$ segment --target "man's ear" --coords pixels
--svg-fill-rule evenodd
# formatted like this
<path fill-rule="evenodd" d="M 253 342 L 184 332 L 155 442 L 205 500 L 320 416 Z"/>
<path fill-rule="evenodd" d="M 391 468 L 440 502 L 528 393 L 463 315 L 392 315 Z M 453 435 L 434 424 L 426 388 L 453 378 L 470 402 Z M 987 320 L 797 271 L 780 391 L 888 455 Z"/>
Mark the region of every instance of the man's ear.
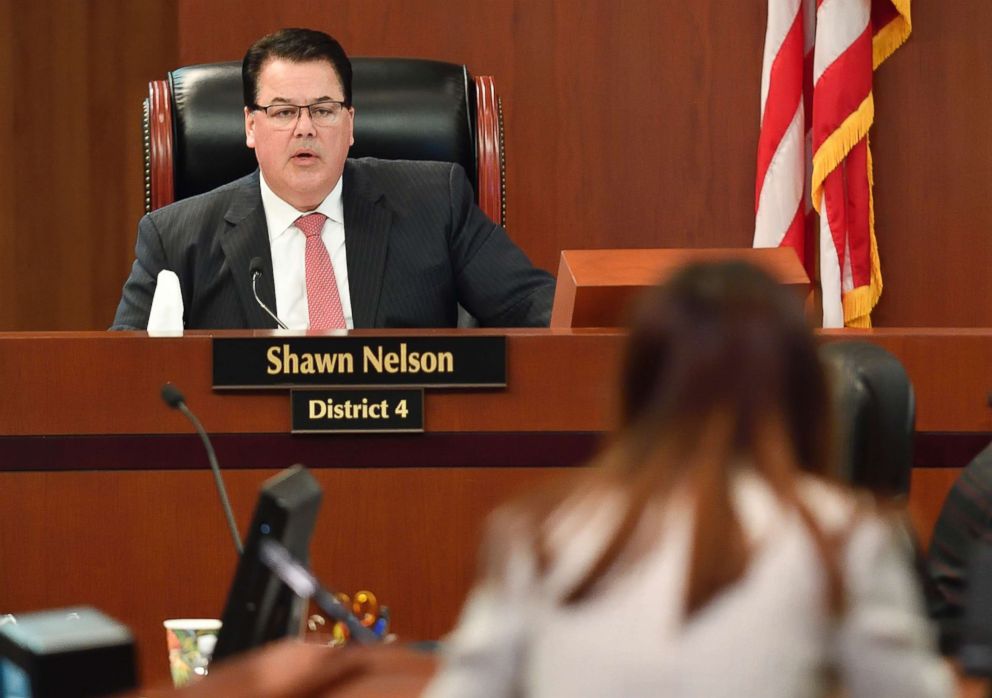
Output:
<path fill-rule="evenodd" d="M 255 145 L 255 134 L 254 136 L 255 121 L 254 112 L 245 106 L 244 111 L 245 123 L 246 143 L 247 147 L 253 149 Z"/>

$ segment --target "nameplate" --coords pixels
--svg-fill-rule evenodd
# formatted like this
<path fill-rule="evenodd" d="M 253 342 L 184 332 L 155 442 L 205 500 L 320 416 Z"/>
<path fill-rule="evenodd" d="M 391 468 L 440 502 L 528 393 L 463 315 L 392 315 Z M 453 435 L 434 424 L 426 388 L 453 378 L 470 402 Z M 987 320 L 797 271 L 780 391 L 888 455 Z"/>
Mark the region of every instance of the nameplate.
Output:
<path fill-rule="evenodd" d="M 291 390 L 292 433 L 336 433 L 374 432 L 379 433 L 424 432 L 423 389 L 372 389 Z"/>
<path fill-rule="evenodd" d="M 213 338 L 213 387 L 218 389 L 362 386 L 459 387 L 502 387 L 506 385 L 506 336 L 475 336 L 343 337 L 287 337 Z"/>

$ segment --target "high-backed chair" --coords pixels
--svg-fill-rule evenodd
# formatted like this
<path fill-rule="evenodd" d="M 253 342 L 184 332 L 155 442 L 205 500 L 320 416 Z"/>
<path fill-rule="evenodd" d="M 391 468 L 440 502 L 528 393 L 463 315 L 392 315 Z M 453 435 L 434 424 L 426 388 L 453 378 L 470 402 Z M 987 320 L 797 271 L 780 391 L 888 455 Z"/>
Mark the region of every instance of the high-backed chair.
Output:
<path fill-rule="evenodd" d="M 438 160 L 462 164 L 475 190 L 478 204 L 494 221 L 505 225 L 505 178 L 501 105 L 491 76 L 472 77 L 465 66 L 436 61 L 399 58 L 353 58 L 353 102 L 356 112 L 352 157 L 371 156 L 388 159 Z M 144 110 L 146 212 L 213 188 L 252 172 L 257 166 L 253 152 L 245 146 L 241 68 L 240 61 L 183 67 L 169 73 L 166 79 L 151 82 Z"/>
<path fill-rule="evenodd" d="M 887 350 L 871 343 L 856 341 L 841 341 L 821 345 L 820 352 L 830 371 L 833 384 L 840 450 L 842 476 L 853 485 L 867 489 L 885 499 L 899 499 L 908 496 L 912 463 L 912 450 L 915 419 L 915 397 L 912 385 L 901 362 Z"/>

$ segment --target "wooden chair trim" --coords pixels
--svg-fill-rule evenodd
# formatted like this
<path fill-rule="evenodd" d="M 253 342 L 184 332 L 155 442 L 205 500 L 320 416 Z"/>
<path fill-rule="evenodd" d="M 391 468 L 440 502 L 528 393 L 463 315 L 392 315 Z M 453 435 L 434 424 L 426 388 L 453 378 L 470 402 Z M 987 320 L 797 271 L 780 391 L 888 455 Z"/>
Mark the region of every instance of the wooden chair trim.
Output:
<path fill-rule="evenodd" d="M 492 76 L 478 76 L 474 78 L 476 92 L 477 124 L 477 158 L 478 204 L 483 211 L 496 222 L 505 225 L 505 174 L 503 154 L 502 123 L 501 106 L 497 97 Z"/>
<path fill-rule="evenodd" d="M 150 108 L 150 98 L 146 97 L 142 103 L 142 132 L 144 175 L 144 206 L 146 214 L 151 212 L 151 165 L 149 116 Z"/>
<path fill-rule="evenodd" d="M 503 107 L 501 97 L 497 96 L 499 136 L 500 188 L 500 204 L 501 224 L 504 228 L 508 225 L 507 204 L 506 173 L 506 155 Z"/>
<path fill-rule="evenodd" d="M 147 145 L 150 162 L 146 176 L 150 177 L 150 197 L 146 197 L 146 207 L 150 203 L 151 211 L 160 208 L 174 201 L 173 160 L 173 129 L 170 93 L 167 81 L 163 80 L 149 82 L 149 96 L 148 135 L 149 141 Z"/>

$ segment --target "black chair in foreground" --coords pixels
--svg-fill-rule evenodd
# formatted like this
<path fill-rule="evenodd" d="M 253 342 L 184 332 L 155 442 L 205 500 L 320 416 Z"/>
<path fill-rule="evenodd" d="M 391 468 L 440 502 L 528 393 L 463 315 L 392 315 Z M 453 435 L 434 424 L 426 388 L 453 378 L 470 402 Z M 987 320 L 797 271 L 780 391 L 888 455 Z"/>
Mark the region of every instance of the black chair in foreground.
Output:
<path fill-rule="evenodd" d="M 819 352 L 833 374 L 834 396 L 843 478 L 852 485 L 863 488 L 888 501 L 905 500 L 909 493 L 915 418 L 915 395 L 907 373 L 899 360 L 884 348 L 867 342 L 855 341 L 839 341 L 822 345 Z"/>

